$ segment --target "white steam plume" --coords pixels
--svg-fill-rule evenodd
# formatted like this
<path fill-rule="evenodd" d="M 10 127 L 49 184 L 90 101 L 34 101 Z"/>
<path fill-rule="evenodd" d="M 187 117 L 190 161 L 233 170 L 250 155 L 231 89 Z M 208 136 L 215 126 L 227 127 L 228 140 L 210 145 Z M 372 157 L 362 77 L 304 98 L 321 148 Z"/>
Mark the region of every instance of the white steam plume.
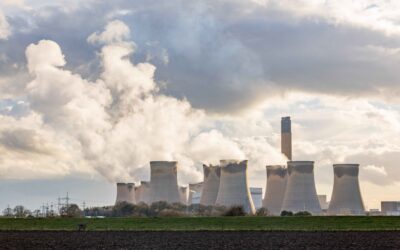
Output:
<path fill-rule="evenodd" d="M 199 162 L 217 163 L 220 158 L 239 158 L 254 157 L 253 162 L 265 165 L 269 152 L 274 161 L 284 161 L 283 157 L 268 145 L 255 149 L 250 145 L 258 140 L 248 138 L 242 142 L 230 139 L 221 132 L 211 128 L 204 111 L 192 108 L 189 102 L 160 94 L 154 79 L 155 66 L 148 63 L 133 64 L 129 59 L 135 48 L 135 44 L 124 40 L 131 34 L 129 28 L 120 21 L 112 21 L 103 32 L 92 34 L 87 41 L 104 44 L 99 56 L 103 67 L 100 79 L 93 82 L 87 81 L 80 76 L 62 68 L 66 63 L 60 47 L 53 41 L 43 40 L 36 44 L 29 45 L 26 51 L 29 71 L 34 78 L 26 87 L 27 99 L 34 114 L 41 119 L 41 123 L 54 135 L 58 136 L 57 142 L 70 154 L 82 154 L 82 165 L 92 167 L 111 181 L 133 180 L 138 181 L 135 170 L 147 165 L 150 160 L 178 160 L 180 164 L 180 174 L 185 182 L 198 181 L 201 177 L 201 171 L 193 166 Z M 121 31 L 116 32 L 111 27 L 117 26 Z"/>

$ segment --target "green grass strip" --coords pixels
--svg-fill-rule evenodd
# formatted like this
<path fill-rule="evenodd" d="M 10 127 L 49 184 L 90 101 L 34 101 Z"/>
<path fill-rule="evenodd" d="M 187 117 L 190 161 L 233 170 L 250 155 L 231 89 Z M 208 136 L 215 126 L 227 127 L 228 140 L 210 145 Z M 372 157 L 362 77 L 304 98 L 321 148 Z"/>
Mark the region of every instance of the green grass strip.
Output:
<path fill-rule="evenodd" d="M 5 218 L 0 218 L 0 230 L 77 230 L 78 224 L 83 223 L 87 225 L 87 230 L 92 231 L 117 230 L 151 231 L 170 231 L 225 230 L 243 231 L 252 230 L 279 231 L 373 231 L 400 230 L 400 217 L 343 216 L 329 217 L 322 217 L 315 216 L 311 217 L 188 217 L 166 218 L 104 218 L 100 219 L 80 218 L 31 218 L 27 219 Z"/>

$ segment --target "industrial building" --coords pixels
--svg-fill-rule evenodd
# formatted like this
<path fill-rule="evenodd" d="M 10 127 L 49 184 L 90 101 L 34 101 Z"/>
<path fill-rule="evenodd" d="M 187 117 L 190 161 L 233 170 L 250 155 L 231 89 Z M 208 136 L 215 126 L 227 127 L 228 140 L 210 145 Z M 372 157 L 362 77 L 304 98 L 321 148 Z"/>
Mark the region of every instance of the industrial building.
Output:
<path fill-rule="evenodd" d="M 287 168 L 282 165 L 267 165 L 266 168 L 267 179 L 266 180 L 266 190 L 263 202 L 263 207 L 267 209 L 269 214 L 274 215 L 280 215 L 281 210 L 286 188 L 287 182 Z"/>
<path fill-rule="evenodd" d="M 135 192 L 135 187 L 134 183 L 117 183 L 117 189 L 116 204 L 118 203 L 125 202 L 129 203 L 134 204 L 136 203 Z"/>
<path fill-rule="evenodd" d="M 359 171 L 359 164 L 333 164 L 334 176 L 334 182 L 332 194 L 331 199 L 328 210 L 328 214 L 333 215 L 365 215 L 365 210 L 360 190 L 358 177 Z"/>
<path fill-rule="evenodd" d="M 247 213 L 254 214 L 255 210 L 248 186 L 247 173 L 247 160 L 240 161 L 236 160 L 221 160 L 220 163 L 221 169 L 220 184 L 218 193 L 216 201 L 216 205 L 228 207 L 235 206 L 242 206 Z"/>
<path fill-rule="evenodd" d="M 400 216 L 400 201 L 382 201 L 381 204 L 381 212 L 383 215 L 396 216 Z"/>
<path fill-rule="evenodd" d="M 189 194 L 188 203 L 189 205 L 194 204 L 200 204 L 200 200 L 202 195 L 203 183 L 204 182 L 200 182 L 200 183 L 189 184 Z"/>
<path fill-rule="evenodd" d="M 203 164 L 204 181 L 203 182 L 202 194 L 200 200 L 200 204 L 207 206 L 213 206 L 215 203 L 218 193 L 220 182 L 221 169 L 220 166 L 214 166 L 210 165 L 208 166 Z"/>
<path fill-rule="evenodd" d="M 149 203 L 160 201 L 164 201 L 170 203 L 177 203 L 181 201 L 181 197 L 179 193 L 179 188 L 177 178 L 177 161 L 150 161 L 150 182 L 149 199 Z"/>
<path fill-rule="evenodd" d="M 291 121 L 290 117 L 282 117 L 281 120 L 281 151 L 291 162 L 292 158 L 292 140 L 291 125 Z"/>
<path fill-rule="evenodd" d="M 288 161 L 288 178 L 282 208 L 282 210 L 294 212 L 307 211 L 314 215 L 322 214 L 321 207 L 318 200 L 315 184 L 314 175 L 314 161 Z"/>
<path fill-rule="evenodd" d="M 250 192 L 254 206 L 256 210 L 260 209 L 262 206 L 262 188 L 254 187 L 250 187 Z"/>

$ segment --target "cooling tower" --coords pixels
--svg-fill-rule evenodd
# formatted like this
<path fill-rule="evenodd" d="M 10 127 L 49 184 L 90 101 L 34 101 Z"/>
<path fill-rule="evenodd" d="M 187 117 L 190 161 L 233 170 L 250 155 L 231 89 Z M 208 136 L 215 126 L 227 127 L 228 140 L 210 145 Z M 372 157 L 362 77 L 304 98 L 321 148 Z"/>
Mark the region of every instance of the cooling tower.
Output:
<path fill-rule="evenodd" d="M 129 203 L 134 204 L 136 203 L 135 192 L 135 187 L 134 183 L 117 183 L 117 193 L 116 204 L 121 202 L 125 202 Z"/>
<path fill-rule="evenodd" d="M 188 201 L 187 194 L 187 189 L 189 188 L 182 186 L 180 186 L 179 189 L 180 199 L 180 203 L 184 204 L 186 205 Z"/>
<path fill-rule="evenodd" d="M 177 179 L 177 162 L 159 161 L 150 161 L 151 175 L 149 195 L 149 203 L 160 201 L 164 201 L 170 203 L 176 203 L 180 201 L 179 189 Z"/>
<path fill-rule="evenodd" d="M 314 162 L 310 161 L 288 161 L 288 178 L 282 208 L 282 212 L 283 210 L 295 212 L 306 211 L 310 212 L 312 214 L 319 214 L 322 212 L 317 195 L 314 178 Z"/>
<path fill-rule="evenodd" d="M 141 202 L 140 201 L 140 196 L 141 188 L 143 187 L 139 186 L 135 186 L 135 198 L 137 203 Z"/>
<path fill-rule="evenodd" d="M 266 166 L 267 180 L 266 186 L 266 190 L 263 202 L 263 207 L 266 208 L 271 215 L 280 215 L 281 210 L 286 188 L 287 180 L 287 168 L 282 165 L 269 165 L 271 166 Z"/>
<path fill-rule="evenodd" d="M 229 207 L 238 205 L 243 207 L 247 213 L 255 214 L 255 209 L 251 197 L 248 186 L 247 177 L 247 160 L 242 161 L 232 160 L 221 160 L 220 163 L 221 169 L 220 184 L 218 193 L 217 198 L 215 204 L 221 206 Z"/>
<path fill-rule="evenodd" d="M 328 214 L 333 215 L 361 215 L 365 214 L 364 206 L 360 190 L 358 177 L 359 169 L 359 164 L 333 164 L 334 176 L 334 182 L 332 195 L 328 210 Z"/>
<path fill-rule="evenodd" d="M 148 181 L 141 181 L 141 185 L 136 189 L 136 202 L 138 203 L 142 202 L 144 203 L 148 203 L 149 201 L 149 186 L 150 186 Z"/>
<path fill-rule="evenodd" d="M 281 122 L 281 152 L 290 160 L 292 160 L 292 141 L 291 126 L 291 122 L 290 117 L 282 117 Z"/>
<path fill-rule="evenodd" d="M 249 188 L 251 196 L 253 203 L 254 206 L 256 210 L 260 209 L 262 206 L 262 199 L 263 201 L 262 194 L 262 188 L 255 187 L 251 187 Z"/>
<path fill-rule="evenodd" d="M 221 169 L 219 166 L 211 166 L 203 165 L 204 178 L 203 185 L 202 196 L 201 194 L 200 204 L 207 206 L 213 206 L 215 203 L 218 193 L 220 181 Z"/>
<path fill-rule="evenodd" d="M 200 199 L 202 192 L 203 186 L 203 182 L 199 182 L 201 183 L 189 184 L 189 194 L 188 203 L 189 205 L 194 204 L 198 204 L 200 203 Z"/>

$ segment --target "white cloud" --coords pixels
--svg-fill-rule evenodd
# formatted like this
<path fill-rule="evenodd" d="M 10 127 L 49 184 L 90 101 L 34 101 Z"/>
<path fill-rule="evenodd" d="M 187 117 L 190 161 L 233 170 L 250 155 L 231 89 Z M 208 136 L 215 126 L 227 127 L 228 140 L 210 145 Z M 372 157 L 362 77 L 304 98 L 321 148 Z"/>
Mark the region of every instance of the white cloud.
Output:
<path fill-rule="evenodd" d="M 11 34 L 11 31 L 9 23 L 7 21 L 6 17 L 2 12 L 0 9 L 0 40 L 4 40 L 8 38 Z"/>
<path fill-rule="evenodd" d="M 388 175 L 384 167 L 382 166 L 380 166 L 368 165 L 364 167 L 365 172 L 366 171 L 369 171 L 375 174 L 379 174 L 378 175 L 386 177 Z"/>
<path fill-rule="evenodd" d="M 96 32 L 90 35 L 87 40 L 89 43 L 96 44 L 94 43 L 106 44 L 118 42 L 120 42 L 130 37 L 130 30 L 128 26 L 123 22 L 119 20 L 115 20 L 108 23 L 103 32 L 99 33 Z"/>
<path fill-rule="evenodd" d="M 65 65 L 65 60 L 60 48 L 57 43 L 47 40 L 42 40 L 36 45 L 32 45 L 34 44 L 29 45 L 26 51 L 26 55 L 28 63 L 29 72 L 33 73 L 44 70 L 54 67 L 60 67 Z"/>
<path fill-rule="evenodd" d="M 302 18 L 315 17 L 323 18 L 333 23 L 338 24 L 350 25 L 382 32 L 388 35 L 400 35 L 400 27 L 399 23 L 400 19 L 400 14 L 398 10 L 400 9 L 400 3 L 395 0 L 391 0 L 387 1 L 383 0 L 370 2 L 369 0 L 356 1 L 336 0 L 303 0 L 299 1 L 283 0 L 269 0 L 266 4 L 262 1 L 259 1 L 267 8 L 276 8 L 281 10 L 288 11 Z"/>
<path fill-rule="evenodd" d="M 0 0 L 0 4 L 4 5 L 5 6 L 10 6 L 15 7 L 26 10 L 30 10 L 32 8 L 26 4 L 25 0 Z"/>

